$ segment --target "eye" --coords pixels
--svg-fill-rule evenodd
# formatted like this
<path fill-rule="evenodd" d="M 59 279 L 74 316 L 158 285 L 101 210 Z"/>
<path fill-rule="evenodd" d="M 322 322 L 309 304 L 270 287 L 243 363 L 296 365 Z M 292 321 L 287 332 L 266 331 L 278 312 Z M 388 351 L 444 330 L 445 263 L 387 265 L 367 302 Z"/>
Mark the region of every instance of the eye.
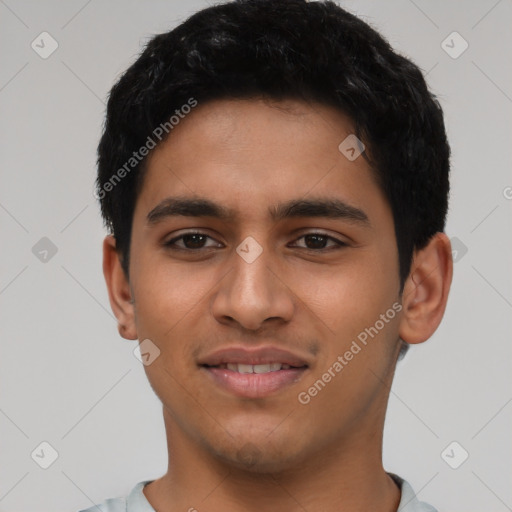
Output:
<path fill-rule="evenodd" d="M 205 248 L 216 247 L 221 247 L 222 245 L 217 242 L 212 238 L 204 233 L 196 232 L 189 232 L 191 233 L 186 233 L 172 239 L 164 243 L 165 247 L 169 247 L 184 250 L 196 250 Z M 209 239 L 212 243 L 209 245 L 205 245 Z"/>
<path fill-rule="evenodd" d="M 324 233 L 308 233 L 298 238 L 295 242 L 299 240 L 304 239 L 304 246 L 299 246 L 299 247 L 312 250 L 320 250 L 333 248 L 337 248 L 348 245 L 343 242 L 335 238 Z M 330 241 L 332 245 L 327 245 Z"/>
<path fill-rule="evenodd" d="M 207 234 L 199 232 L 189 232 L 173 238 L 163 245 L 172 249 L 187 251 L 197 251 L 202 249 L 215 248 L 219 248 L 223 246 Z M 340 248 L 347 245 L 347 244 L 331 236 L 324 233 L 308 233 L 296 239 L 293 246 L 309 250 L 318 251 Z M 303 245 L 296 243 L 300 240 L 305 240 Z"/>

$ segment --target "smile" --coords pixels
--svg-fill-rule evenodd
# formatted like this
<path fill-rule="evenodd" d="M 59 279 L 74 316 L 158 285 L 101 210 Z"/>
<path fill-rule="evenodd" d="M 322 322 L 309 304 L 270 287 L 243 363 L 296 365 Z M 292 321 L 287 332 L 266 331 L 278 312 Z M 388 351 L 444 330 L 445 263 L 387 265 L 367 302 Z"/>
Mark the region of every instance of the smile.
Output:
<path fill-rule="evenodd" d="M 216 388 L 225 393 L 245 398 L 263 398 L 282 391 L 298 382 L 309 368 L 311 355 L 294 352 L 275 345 L 256 346 L 250 347 L 242 345 L 231 345 L 206 355 L 198 360 L 199 368 Z"/>

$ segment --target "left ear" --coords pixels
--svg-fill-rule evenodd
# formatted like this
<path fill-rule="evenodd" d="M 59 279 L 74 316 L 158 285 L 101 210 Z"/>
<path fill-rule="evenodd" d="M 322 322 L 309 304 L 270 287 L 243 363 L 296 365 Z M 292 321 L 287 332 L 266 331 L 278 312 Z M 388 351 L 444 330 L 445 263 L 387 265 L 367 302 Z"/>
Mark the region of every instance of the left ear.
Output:
<path fill-rule="evenodd" d="M 446 306 L 453 273 L 453 262 L 450 242 L 445 233 L 436 233 L 430 240 L 426 247 L 415 252 L 410 273 L 405 283 L 402 298 L 403 311 L 399 328 L 400 337 L 408 343 L 413 344 L 424 342 L 431 337 L 441 322 Z"/>

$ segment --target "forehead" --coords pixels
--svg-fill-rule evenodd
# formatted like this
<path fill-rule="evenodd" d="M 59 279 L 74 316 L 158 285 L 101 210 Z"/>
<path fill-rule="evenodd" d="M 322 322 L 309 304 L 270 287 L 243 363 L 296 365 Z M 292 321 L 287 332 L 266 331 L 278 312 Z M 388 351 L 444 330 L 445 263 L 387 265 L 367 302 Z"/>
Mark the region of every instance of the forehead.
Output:
<path fill-rule="evenodd" d="M 136 209 L 147 212 L 168 196 L 187 196 L 208 197 L 234 211 L 248 214 L 269 205 L 310 196 L 335 196 L 346 203 L 357 207 L 371 199 L 383 200 L 367 161 L 361 156 L 351 160 L 340 149 L 340 144 L 354 136 L 351 120 L 336 109 L 315 103 L 307 103 L 294 100 L 274 101 L 254 99 L 250 100 L 218 100 L 199 105 L 175 126 L 169 137 L 151 152 L 146 165 L 146 173 Z"/>
<path fill-rule="evenodd" d="M 324 157 L 339 155 L 338 145 L 345 137 L 353 132 L 352 121 L 338 110 L 316 103 L 309 103 L 295 100 L 237 99 L 211 101 L 197 107 L 176 126 L 168 140 L 157 148 L 154 154 L 158 155 L 162 149 L 172 149 L 176 158 L 192 161 L 195 157 L 202 159 L 205 154 L 228 157 L 231 163 L 237 154 L 242 158 L 257 151 L 262 159 L 273 156 L 288 160 L 308 155 L 318 161 L 321 152 Z M 309 139 L 310 144 L 304 144 Z"/>

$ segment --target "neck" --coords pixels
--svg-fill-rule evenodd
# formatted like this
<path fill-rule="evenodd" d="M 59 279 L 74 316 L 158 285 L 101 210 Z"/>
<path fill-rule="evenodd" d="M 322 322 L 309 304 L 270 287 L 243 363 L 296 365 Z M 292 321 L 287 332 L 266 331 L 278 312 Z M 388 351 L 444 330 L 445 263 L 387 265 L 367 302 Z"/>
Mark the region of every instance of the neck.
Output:
<path fill-rule="evenodd" d="M 333 445 L 324 446 L 313 454 L 296 461 L 290 468 L 274 472 L 257 472 L 250 468 L 237 468 L 213 454 L 185 435 L 172 418 L 164 409 L 170 463 L 166 474 L 145 487 L 144 493 L 156 512 L 198 511 L 218 512 L 228 510 L 235 512 L 277 511 L 302 512 L 306 510 L 321 510 L 327 512 L 351 512 L 373 510 L 381 512 L 396 512 L 400 499 L 400 490 L 382 466 L 382 437 L 384 414 L 379 414 L 368 422 L 369 428 L 362 428 L 360 424 L 357 431 L 344 433 L 342 440 Z"/>

